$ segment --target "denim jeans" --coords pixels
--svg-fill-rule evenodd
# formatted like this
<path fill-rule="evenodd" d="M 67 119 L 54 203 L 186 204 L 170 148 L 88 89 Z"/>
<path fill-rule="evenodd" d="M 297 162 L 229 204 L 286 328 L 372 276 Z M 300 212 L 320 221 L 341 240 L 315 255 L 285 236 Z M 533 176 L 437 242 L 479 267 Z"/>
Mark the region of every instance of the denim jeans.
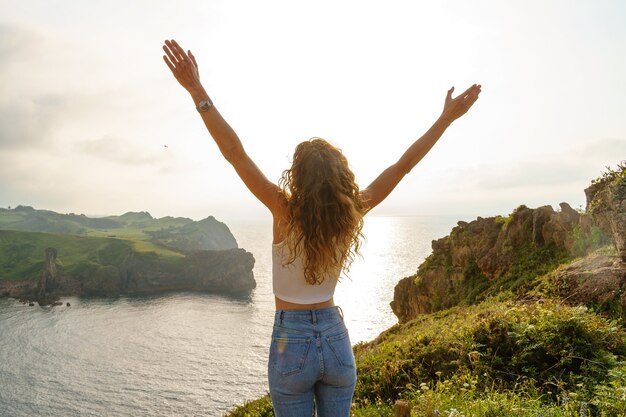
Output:
<path fill-rule="evenodd" d="M 268 364 L 268 374 L 271 399 L 276 417 L 308 417 L 312 415 L 314 401 L 318 417 L 348 417 L 356 381 L 356 369 L 350 341 L 341 311 L 337 306 L 314 310 L 282 310 L 276 311 Z"/>

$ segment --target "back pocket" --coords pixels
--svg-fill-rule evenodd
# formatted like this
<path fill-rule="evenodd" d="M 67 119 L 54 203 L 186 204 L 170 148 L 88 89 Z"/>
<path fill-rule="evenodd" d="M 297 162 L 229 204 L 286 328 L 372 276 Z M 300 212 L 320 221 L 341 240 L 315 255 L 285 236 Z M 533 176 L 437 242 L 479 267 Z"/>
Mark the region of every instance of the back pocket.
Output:
<path fill-rule="evenodd" d="M 345 367 L 354 368 L 354 357 L 351 345 L 349 338 L 348 331 L 346 330 L 338 335 L 332 336 L 327 336 L 326 340 L 338 361 L 340 365 Z"/>
<path fill-rule="evenodd" d="M 270 349 L 270 363 L 274 369 L 284 376 L 297 374 L 301 371 L 306 360 L 310 344 L 310 338 L 289 338 L 273 337 Z"/>

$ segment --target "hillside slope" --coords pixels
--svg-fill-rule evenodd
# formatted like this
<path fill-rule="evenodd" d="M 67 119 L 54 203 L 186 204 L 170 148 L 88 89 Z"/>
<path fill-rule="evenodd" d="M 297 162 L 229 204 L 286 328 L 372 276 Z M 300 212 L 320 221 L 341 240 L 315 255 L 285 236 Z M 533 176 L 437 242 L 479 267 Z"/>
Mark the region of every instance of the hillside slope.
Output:
<path fill-rule="evenodd" d="M 392 417 L 394 402 L 401 400 L 411 416 L 438 417 L 509 417 L 587 416 L 626 417 L 626 263 L 624 242 L 626 219 L 626 166 L 621 163 L 616 171 L 610 170 L 585 190 L 588 200 L 586 213 L 578 213 L 563 203 L 558 213 L 548 206 L 532 210 L 522 205 L 511 216 L 482 219 L 467 223 L 460 222 L 447 237 L 433 242 L 433 254 L 420 266 L 416 275 L 402 279 L 396 288 L 392 307 L 401 320 L 374 340 L 354 346 L 358 378 L 351 415 L 357 417 Z M 265 396 L 236 408 L 228 416 L 233 417 L 274 417 L 269 397 Z"/>
<path fill-rule="evenodd" d="M 68 234 L 82 236 L 109 237 L 115 237 L 134 240 L 152 246 L 153 251 L 155 246 L 168 248 L 177 251 L 208 250 L 224 250 L 238 247 L 236 240 L 226 225 L 211 216 L 199 221 L 194 221 L 188 218 L 167 216 L 159 219 L 153 217 L 147 212 L 129 212 L 119 216 L 113 216 L 94 218 L 72 213 L 62 214 L 47 210 L 37 210 L 28 206 L 18 206 L 13 209 L 6 209 L 0 208 L 0 229 Z"/>

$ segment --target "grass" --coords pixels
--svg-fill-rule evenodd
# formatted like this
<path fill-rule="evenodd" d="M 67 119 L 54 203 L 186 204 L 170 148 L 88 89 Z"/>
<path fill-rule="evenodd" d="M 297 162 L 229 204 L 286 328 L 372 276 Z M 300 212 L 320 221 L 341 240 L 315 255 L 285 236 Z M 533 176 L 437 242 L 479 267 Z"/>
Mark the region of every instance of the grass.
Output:
<path fill-rule="evenodd" d="M 485 417 L 508 416 L 626 416 L 626 332 L 618 323 L 598 316 L 583 307 L 572 307 L 548 300 L 520 302 L 502 295 L 473 306 L 453 308 L 419 317 L 402 325 L 395 325 L 370 342 L 354 346 L 358 377 L 352 416 L 392 416 L 392 404 L 398 399 L 408 400 L 415 416 L 478 416 Z M 266 396 L 237 408 L 228 415 L 232 417 L 272 416 L 270 399 Z"/>
<path fill-rule="evenodd" d="M 9 280 L 34 280 L 38 278 L 45 256 L 45 249 L 51 247 L 57 249 L 59 269 L 70 271 L 76 271 L 89 265 L 94 266 L 119 265 L 128 253 L 132 251 L 143 253 L 154 253 L 165 258 L 182 258 L 184 255 L 166 248 L 160 247 L 145 241 L 106 237 L 82 236 L 49 233 L 0 230 L 0 279 Z"/>

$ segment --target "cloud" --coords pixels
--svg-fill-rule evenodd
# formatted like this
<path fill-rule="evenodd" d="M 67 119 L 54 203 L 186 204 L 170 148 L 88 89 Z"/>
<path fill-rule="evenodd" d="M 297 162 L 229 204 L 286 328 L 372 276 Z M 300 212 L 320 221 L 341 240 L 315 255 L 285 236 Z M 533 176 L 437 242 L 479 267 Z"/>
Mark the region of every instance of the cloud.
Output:
<path fill-rule="evenodd" d="M 586 157 L 597 157 L 606 159 L 608 165 L 613 160 L 617 158 L 622 158 L 622 160 L 626 158 L 626 139 L 614 138 L 602 138 L 584 147 L 581 152 L 581 156 Z M 619 160 L 614 162 L 620 162 Z"/>
<path fill-rule="evenodd" d="M 32 57 L 37 55 L 43 47 L 43 37 L 36 32 L 25 27 L 0 22 L 0 55 L 3 59 L 0 59 L 0 69 L 4 70 L 12 65 L 22 63 Z"/>
<path fill-rule="evenodd" d="M 84 154 L 107 161 L 125 165 L 147 165 L 164 162 L 165 158 L 151 151 L 133 144 L 132 141 L 107 135 L 99 139 L 77 142 L 76 147 L 78 151 Z"/>
<path fill-rule="evenodd" d="M 598 140 L 556 153 L 538 154 L 509 166 L 501 164 L 485 166 L 477 173 L 478 187 L 486 189 L 495 189 L 530 187 L 551 187 L 575 183 L 585 183 L 598 176 L 603 167 L 613 165 L 626 155 L 626 140 L 622 139 L 613 138 Z"/>
<path fill-rule="evenodd" d="M 65 104 L 65 100 L 59 95 L 40 94 L 36 96 L 16 91 L 16 86 L 21 86 L 33 83 L 32 73 L 39 70 L 38 66 L 33 61 L 42 53 L 44 41 L 42 36 L 36 32 L 26 27 L 0 22 L 0 70 L 2 74 L 0 81 L 0 87 L 3 93 L 0 99 L 0 149 L 28 146 L 39 143 L 45 140 Z"/>
<path fill-rule="evenodd" d="M 50 135 L 61 117 L 68 109 L 71 100 L 68 96 L 56 95 L 43 95 L 32 99 L 24 98 L 0 105 L 0 148 L 20 148 L 39 144 L 50 139 Z"/>

